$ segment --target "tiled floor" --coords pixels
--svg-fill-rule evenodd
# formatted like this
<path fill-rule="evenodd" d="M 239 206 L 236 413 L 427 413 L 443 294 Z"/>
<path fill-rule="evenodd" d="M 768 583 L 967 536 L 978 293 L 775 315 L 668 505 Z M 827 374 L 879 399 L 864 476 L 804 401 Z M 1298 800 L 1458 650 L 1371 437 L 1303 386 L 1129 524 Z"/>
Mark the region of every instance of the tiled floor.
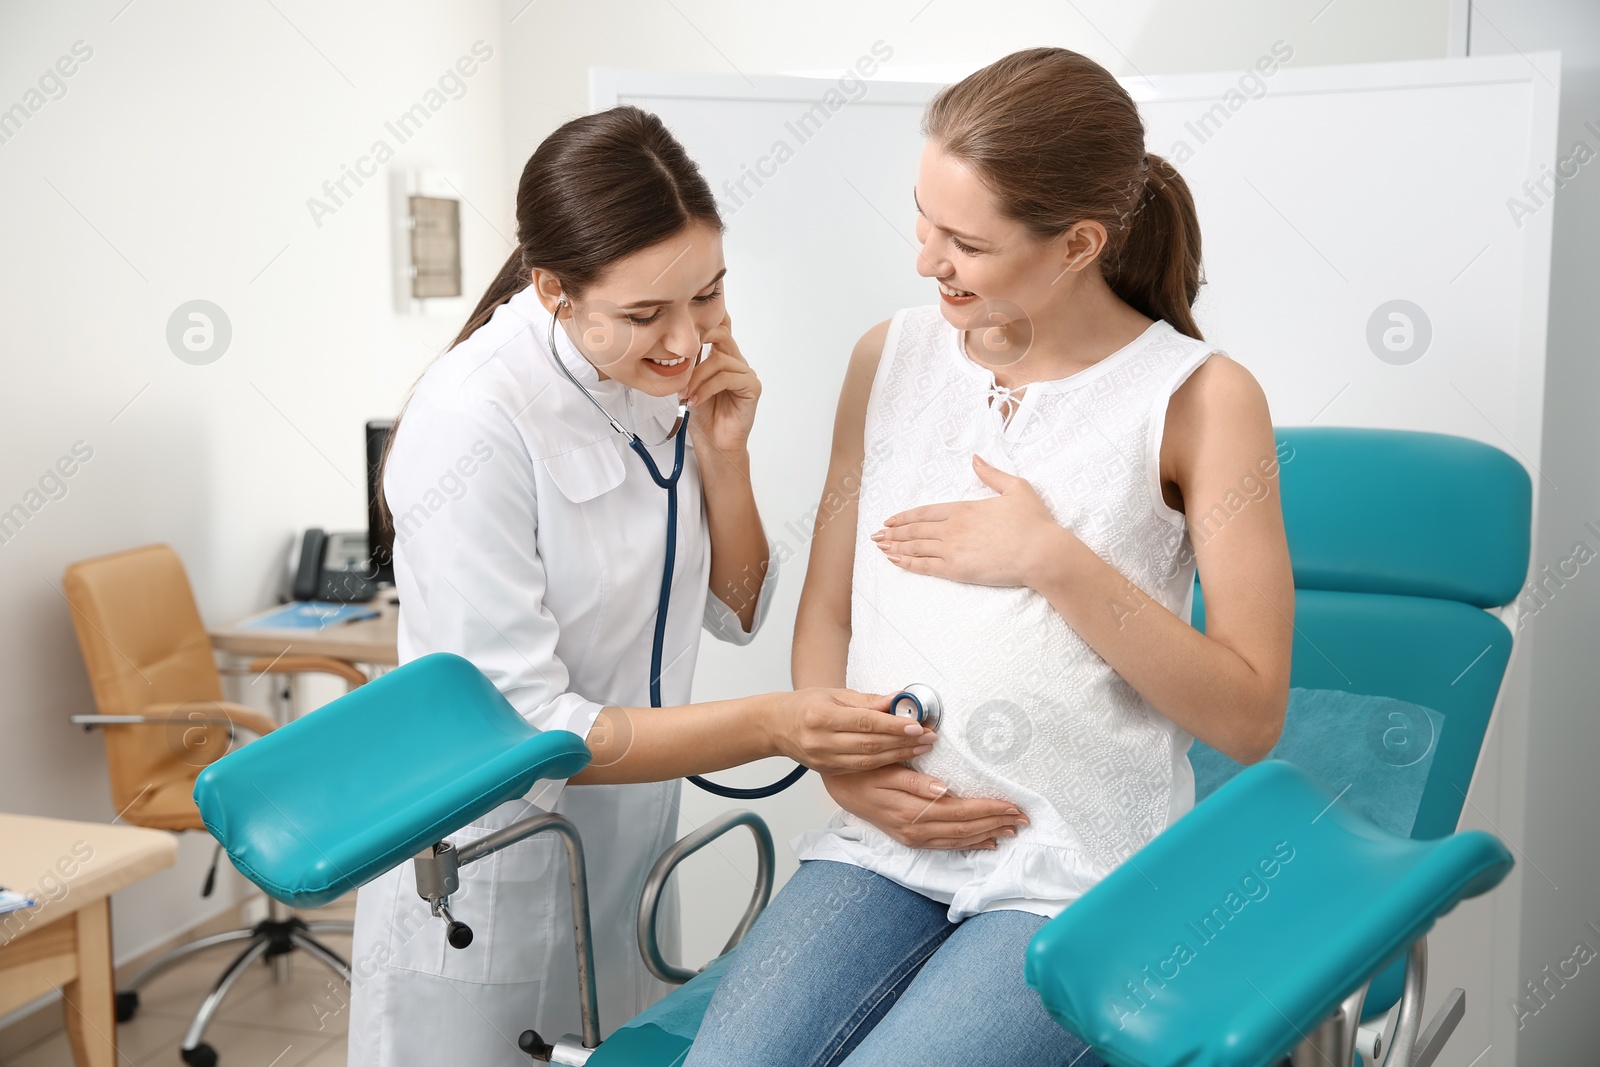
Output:
<path fill-rule="evenodd" d="M 219 1067 L 344 1067 L 349 991 L 330 971 L 303 953 L 294 953 L 290 983 L 275 985 L 271 964 L 257 963 L 234 987 L 203 1039 L 219 1053 Z M 193 1013 L 243 942 L 205 951 L 152 980 L 140 993 L 141 1006 L 134 1020 L 118 1025 L 118 1067 L 156 1065 L 183 1067 L 178 1048 Z M 60 1031 L 0 1062 L 5 1067 L 74 1067 L 66 1034 Z M 352 897 L 305 916 L 308 920 L 348 920 L 354 915 Z M 319 935 L 332 949 L 348 960 L 350 941 L 349 935 Z"/>

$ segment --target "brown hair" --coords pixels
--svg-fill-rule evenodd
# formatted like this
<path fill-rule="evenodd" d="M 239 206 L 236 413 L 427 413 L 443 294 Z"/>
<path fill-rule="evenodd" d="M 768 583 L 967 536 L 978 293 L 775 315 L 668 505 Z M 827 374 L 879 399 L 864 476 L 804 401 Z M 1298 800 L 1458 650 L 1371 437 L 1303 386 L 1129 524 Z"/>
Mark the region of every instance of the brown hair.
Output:
<path fill-rule="evenodd" d="M 973 168 L 996 197 L 1002 213 L 1045 239 L 1058 235 L 1079 221 L 1094 220 L 1105 226 L 1109 237 L 1099 264 L 1109 286 L 1119 298 L 1149 318 L 1163 319 L 1184 335 L 1203 340 L 1190 310 L 1202 284 L 1200 228 L 1190 190 L 1178 171 L 1162 157 L 1145 152 L 1143 123 L 1133 99 L 1108 71 L 1085 56 L 1060 48 L 1036 48 L 1015 52 L 941 90 L 927 106 L 921 132 Z"/>
<path fill-rule="evenodd" d="M 495 310 L 529 285 L 534 267 L 553 273 L 570 299 L 577 300 L 620 259 L 669 238 L 696 221 L 724 229 L 712 191 L 694 161 L 657 116 L 628 104 L 568 121 L 545 138 L 530 157 L 519 181 L 516 203 L 517 244 L 450 347 L 459 345 L 490 320 Z M 405 406 L 392 427 L 377 471 L 378 501 L 384 530 L 393 533 L 392 516 L 382 490 L 383 475 Z"/>

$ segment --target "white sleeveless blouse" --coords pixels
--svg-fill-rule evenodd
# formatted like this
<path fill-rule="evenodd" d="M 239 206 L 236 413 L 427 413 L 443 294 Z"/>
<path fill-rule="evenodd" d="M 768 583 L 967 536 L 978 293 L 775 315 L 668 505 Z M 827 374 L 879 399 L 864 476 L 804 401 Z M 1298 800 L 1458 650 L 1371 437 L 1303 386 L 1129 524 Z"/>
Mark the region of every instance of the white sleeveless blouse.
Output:
<path fill-rule="evenodd" d="M 1191 737 L 1148 704 L 1034 590 L 966 584 L 899 569 L 869 539 L 891 514 L 924 504 L 991 497 L 970 466 L 975 452 L 996 467 L 1028 479 L 1058 521 L 1159 604 L 1188 620 L 1196 566 L 1183 516 L 1162 501 L 1158 460 L 1169 398 L 1215 348 L 1157 320 L 1134 342 L 1069 378 L 1031 383 L 1015 398 L 966 353 L 962 337 L 934 305 L 901 310 L 892 320 L 867 407 L 846 685 L 865 692 L 892 693 L 914 681 L 931 685 L 943 699 L 943 718 L 933 750 L 909 764 L 947 783 L 953 795 L 1011 799 L 1031 820 L 992 850 L 913 849 L 841 809 L 822 830 L 803 833 L 790 841 L 799 859 L 829 859 L 857 864 L 949 906 L 950 921 L 1002 907 L 1053 916 L 1193 806 L 1193 777 L 1187 754 Z"/>

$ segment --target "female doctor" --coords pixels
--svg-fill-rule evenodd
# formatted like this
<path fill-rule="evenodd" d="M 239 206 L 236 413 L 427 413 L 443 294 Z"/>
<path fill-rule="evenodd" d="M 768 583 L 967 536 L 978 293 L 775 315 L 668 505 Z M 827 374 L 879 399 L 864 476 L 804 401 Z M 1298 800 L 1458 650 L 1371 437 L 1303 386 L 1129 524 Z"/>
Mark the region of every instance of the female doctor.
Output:
<path fill-rule="evenodd" d="M 750 484 L 747 443 L 761 387 L 733 339 L 723 300 L 722 225 L 708 183 L 658 118 L 636 108 L 621 107 L 568 122 L 539 145 L 522 174 L 517 197 L 518 245 L 451 348 L 423 373 L 393 430 L 381 480 L 394 528 L 400 661 L 447 650 L 472 660 L 533 725 L 586 736 L 594 761 L 570 782 L 546 782 L 452 837 L 460 844 L 544 808 L 569 817 L 585 841 L 602 1035 L 667 992 L 644 968 L 633 935 L 636 911 L 649 867 L 677 836 L 679 778 L 780 754 L 827 773 L 881 768 L 926 750 L 934 735 L 887 713 L 888 698 L 820 688 L 687 706 L 701 627 L 734 645 L 749 643 L 769 608 L 775 574 Z M 463 868 L 454 913 L 478 934 L 467 950 L 454 950 L 416 892 L 409 862 L 359 890 L 356 908 L 349 1063 L 363 1067 L 526 1064 L 515 1038 L 527 1027 L 552 1036 L 580 1030 L 565 853 L 556 836 L 545 833 Z M 652 649 L 666 549 L 667 496 L 610 418 L 640 439 L 663 475 L 674 467 L 680 396 L 690 412 L 681 478 L 675 564 L 661 657 L 660 708 L 649 707 Z M 676 907 L 663 908 L 662 950 L 677 953 Z M 450 744 L 449 708 L 441 708 L 439 744 Z"/>

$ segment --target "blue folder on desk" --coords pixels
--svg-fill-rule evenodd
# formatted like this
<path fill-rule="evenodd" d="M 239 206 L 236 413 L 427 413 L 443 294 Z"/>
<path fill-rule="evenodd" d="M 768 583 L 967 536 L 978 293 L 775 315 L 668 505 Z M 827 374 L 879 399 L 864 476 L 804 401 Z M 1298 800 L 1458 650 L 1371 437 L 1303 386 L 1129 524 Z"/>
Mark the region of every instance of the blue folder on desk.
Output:
<path fill-rule="evenodd" d="M 371 604 L 346 604 L 312 601 L 290 603 L 277 610 L 249 620 L 241 624 L 241 628 L 316 630 L 352 621 L 364 617 L 376 617 L 377 611 Z"/>

